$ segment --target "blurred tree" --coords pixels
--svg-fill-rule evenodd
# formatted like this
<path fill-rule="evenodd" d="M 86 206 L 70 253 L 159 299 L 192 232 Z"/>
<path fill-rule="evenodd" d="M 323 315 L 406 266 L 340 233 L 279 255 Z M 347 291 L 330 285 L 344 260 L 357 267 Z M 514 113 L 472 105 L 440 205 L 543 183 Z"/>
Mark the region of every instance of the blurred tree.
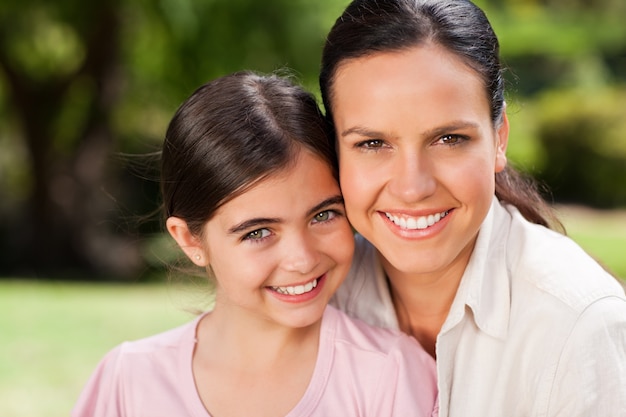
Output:
<path fill-rule="evenodd" d="M 0 7 L 0 214 L 0 276 L 11 274 L 67 277 L 72 270 L 80 277 L 134 277 L 145 267 L 145 235 L 160 229 L 158 220 L 137 224 L 136 217 L 153 211 L 159 199 L 154 160 L 122 157 L 157 150 L 168 122 L 177 107 L 196 87 L 210 79 L 236 70 L 251 69 L 266 72 L 289 66 L 304 85 L 317 92 L 317 73 L 325 34 L 349 0 L 91 0 L 1 0 Z M 626 83 L 626 27 L 622 22 L 626 6 L 624 0 L 480 0 L 476 2 L 485 8 L 500 38 L 505 61 L 512 69 L 509 78 L 515 100 L 524 105 L 527 115 L 549 102 L 540 100 L 548 90 L 558 88 L 560 92 L 581 84 L 590 92 Z M 560 131 L 544 128 L 555 120 L 537 117 L 535 122 L 519 124 L 524 130 L 520 138 L 515 131 L 511 141 L 526 147 L 520 154 L 542 154 L 538 137 L 559 140 Z M 546 166 L 525 160 L 524 166 Z M 617 155 L 612 149 L 602 151 L 602 155 Z M 603 134 L 586 128 L 588 135 Z M 535 145 L 523 145 L 524 137 Z M 567 124 L 567 117 L 560 117 L 560 123 Z"/>
<path fill-rule="evenodd" d="M 50 2 L 34 1 L 27 8 L 21 0 L 4 2 L 0 16 L 0 68 L 4 75 L 11 112 L 25 147 L 30 174 L 27 183 L 20 185 L 31 188 L 23 208 L 14 212 L 3 232 L 4 263 L 37 269 L 90 268 L 100 264 L 101 259 L 95 252 L 99 250 L 115 249 L 115 244 L 96 227 L 108 208 L 100 193 L 108 153 L 112 150 L 113 138 L 110 123 L 112 111 L 119 98 L 120 20 L 118 5 L 115 1 L 94 1 L 87 4 L 79 1 Z M 128 267 L 126 260 L 110 266 L 112 270 Z M 96 247 L 98 243 L 104 243 L 105 247 Z"/>
<path fill-rule="evenodd" d="M 626 207 L 626 141 L 623 136 L 626 129 L 626 88 L 601 89 L 597 88 L 590 90 L 581 89 L 551 90 L 538 98 L 535 118 L 537 125 L 537 136 L 545 154 L 545 160 L 537 176 L 550 186 L 560 202 L 567 203 L 578 203 L 601 208 Z"/>
<path fill-rule="evenodd" d="M 626 197 L 623 192 L 626 173 L 626 155 L 623 143 L 624 97 L 623 92 L 626 85 L 626 26 L 622 23 L 626 12 L 626 3 L 621 0 L 504 0 L 498 7 L 487 11 L 500 40 L 503 58 L 507 67 L 509 115 L 519 119 L 512 126 L 508 155 L 513 163 L 546 183 L 551 192 L 550 198 L 557 202 L 581 204 L 605 208 L 612 208 L 626 205 Z"/>
<path fill-rule="evenodd" d="M 243 69 L 253 69 L 265 72 L 290 66 L 305 84 L 314 85 L 324 35 L 331 23 L 324 15 L 336 11 L 322 2 L 301 0 L 278 0 L 259 2 L 252 0 L 136 0 L 130 3 L 111 0 L 78 1 L 4 0 L 0 8 L 0 116 L 9 121 L 0 133 L 18 158 L 24 150 L 21 164 L 0 157 L 9 167 L 0 169 L 8 175 L 0 180 L 5 198 L 0 210 L 5 220 L 0 227 L 0 272 L 48 276 L 58 274 L 66 278 L 73 270 L 81 277 L 123 276 L 132 277 L 143 264 L 135 225 L 130 224 L 134 215 L 156 205 L 156 182 L 146 184 L 132 175 L 122 159 L 111 157 L 125 152 L 131 154 L 157 148 L 170 117 L 183 99 L 202 83 L 225 73 Z"/>

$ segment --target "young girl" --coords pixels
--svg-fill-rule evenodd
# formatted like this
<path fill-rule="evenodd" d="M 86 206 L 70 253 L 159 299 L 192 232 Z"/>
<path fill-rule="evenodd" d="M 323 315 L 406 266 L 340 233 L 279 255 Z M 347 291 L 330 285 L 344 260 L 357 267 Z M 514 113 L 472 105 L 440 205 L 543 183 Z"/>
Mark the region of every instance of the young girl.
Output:
<path fill-rule="evenodd" d="M 120 345 L 105 357 L 85 388 L 73 412 L 73 417 L 272 416 L 436 416 L 434 407 L 436 395 L 434 362 L 412 338 L 355 322 L 326 304 L 349 270 L 354 244 L 336 177 L 333 151 L 326 136 L 330 133 L 313 97 L 283 78 L 243 72 L 212 81 L 200 88 L 178 109 L 168 129 L 162 154 L 162 186 L 167 230 L 192 262 L 205 269 L 216 283 L 215 307 L 187 325 L 149 338 Z"/>
<path fill-rule="evenodd" d="M 330 30 L 323 54 L 320 84 L 327 113 L 334 123 L 340 168 L 340 181 L 349 220 L 359 233 L 353 269 L 334 299 L 335 305 L 352 315 L 381 326 L 400 329 L 414 336 L 437 361 L 440 416 L 520 417 L 541 416 L 626 416 L 626 300 L 621 285 L 571 240 L 549 229 L 549 208 L 533 188 L 507 166 L 506 153 L 509 129 L 506 113 L 498 41 L 484 13 L 468 0 L 354 0 Z"/>

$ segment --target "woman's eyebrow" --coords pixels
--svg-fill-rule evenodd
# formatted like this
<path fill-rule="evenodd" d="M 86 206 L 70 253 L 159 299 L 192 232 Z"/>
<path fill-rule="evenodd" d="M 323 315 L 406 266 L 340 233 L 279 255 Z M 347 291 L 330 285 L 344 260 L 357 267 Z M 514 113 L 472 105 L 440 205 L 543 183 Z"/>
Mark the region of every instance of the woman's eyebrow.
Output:
<path fill-rule="evenodd" d="M 361 136 L 370 137 L 382 137 L 384 133 L 377 131 L 372 130 L 361 126 L 357 126 L 349 128 L 343 131 L 340 136 L 343 137 L 347 136 L 351 134 L 357 134 Z"/>
<path fill-rule="evenodd" d="M 477 129 L 480 127 L 477 123 L 470 121 L 459 120 L 448 123 L 444 125 L 433 128 L 422 133 L 422 136 L 428 137 L 432 137 L 441 135 L 463 129 Z"/>
<path fill-rule="evenodd" d="M 422 136 L 429 137 L 435 136 L 447 133 L 457 130 L 470 128 L 475 129 L 479 127 L 475 122 L 460 120 L 454 121 L 441 126 L 436 127 L 422 133 Z M 361 126 L 355 126 L 341 132 L 340 136 L 343 137 L 353 134 L 357 134 L 364 137 L 377 138 L 381 138 L 386 136 L 383 132 L 369 129 Z"/>

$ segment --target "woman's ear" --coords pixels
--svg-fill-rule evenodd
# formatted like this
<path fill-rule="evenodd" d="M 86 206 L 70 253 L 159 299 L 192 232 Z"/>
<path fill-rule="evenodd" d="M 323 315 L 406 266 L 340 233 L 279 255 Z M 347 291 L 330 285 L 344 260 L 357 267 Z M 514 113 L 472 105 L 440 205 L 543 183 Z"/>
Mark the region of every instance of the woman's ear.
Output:
<path fill-rule="evenodd" d="M 208 265 L 208 257 L 205 251 L 200 238 L 191 233 L 187 224 L 185 221 L 177 217 L 169 217 L 166 222 L 166 227 L 169 233 L 177 243 L 178 245 L 192 262 L 198 266 L 205 267 Z"/>
<path fill-rule="evenodd" d="M 497 129 L 496 145 L 495 174 L 504 170 L 507 164 L 506 149 L 507 149 L 509 133 L 509 123 L 505 108 L 500 125 Z"/>

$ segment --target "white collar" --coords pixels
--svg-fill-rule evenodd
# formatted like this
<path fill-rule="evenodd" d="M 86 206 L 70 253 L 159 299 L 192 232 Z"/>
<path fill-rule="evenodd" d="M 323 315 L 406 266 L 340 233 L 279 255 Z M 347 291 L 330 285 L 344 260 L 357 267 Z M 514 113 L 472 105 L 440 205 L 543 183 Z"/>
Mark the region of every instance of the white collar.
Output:
<path fill-rule="evenodd" d="M 511 220 L 511 216 L 494 195 L 490 209 L 480 228 L 474 249 L 461 281 L 447 318 L 440 333 L 445 333 L 461 322 L 466 312 L 466 305 L 472 310 L 474 323 L 484 332 L 496 338 L 503 339 L 507 337 L 510 311 L 510 284 L 506 258 L 506 246 Z"/>

